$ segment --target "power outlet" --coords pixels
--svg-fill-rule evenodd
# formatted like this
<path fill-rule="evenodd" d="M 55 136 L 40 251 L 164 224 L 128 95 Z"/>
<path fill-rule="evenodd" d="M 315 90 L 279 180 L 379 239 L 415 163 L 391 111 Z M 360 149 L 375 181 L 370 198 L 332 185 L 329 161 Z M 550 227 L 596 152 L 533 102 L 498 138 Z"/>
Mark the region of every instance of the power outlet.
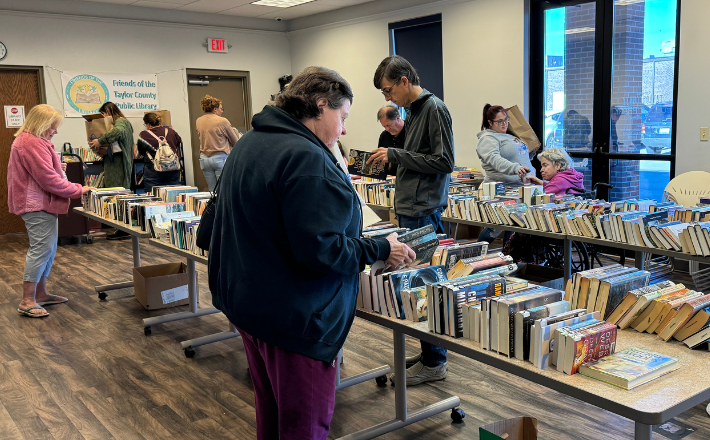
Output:
<path fill-rule="evenodd" d="M 708 127 L 701 127 L 700 130 L 700 141 L 709 141 L 710 139 L 710 131 Z"/>

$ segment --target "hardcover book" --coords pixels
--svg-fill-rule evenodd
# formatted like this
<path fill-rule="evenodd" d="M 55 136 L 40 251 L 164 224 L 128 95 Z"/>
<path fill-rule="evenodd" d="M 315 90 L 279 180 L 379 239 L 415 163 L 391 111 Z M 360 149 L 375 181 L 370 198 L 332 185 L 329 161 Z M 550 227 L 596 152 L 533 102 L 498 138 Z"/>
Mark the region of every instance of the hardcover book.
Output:
<path fill-rule="evenodd" d="M 371 157 L 372 153 L 364 151 L 351 149 L 349 154 L 348 163 L 348 172 L 353 175 L 365 176 L 380 180 L 386 180 L 387 176 L 386 168 L 388 164 L 381 162 L 374 164 L 367 164 L 367 160 Z"/>

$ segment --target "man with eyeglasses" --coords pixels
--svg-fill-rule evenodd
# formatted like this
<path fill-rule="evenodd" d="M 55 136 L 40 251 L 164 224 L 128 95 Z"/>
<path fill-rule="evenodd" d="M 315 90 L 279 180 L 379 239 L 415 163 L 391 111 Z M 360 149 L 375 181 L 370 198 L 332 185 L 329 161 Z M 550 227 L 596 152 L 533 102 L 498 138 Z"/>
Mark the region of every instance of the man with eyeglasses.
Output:
<path fill-rule="evenodd" d="M 420 86 L 420 80 L 413 66 L 401 56 L 392 56 L 384 59 L 377 68 L 374 77 L 374 86 L 382 92 L 385 98 L 400 107 L 408 107 L 405 125 L 406 135 L 402 147 L 377 148 L 367 163 L 382 162 L 397 165 L 395 187 L 395 210 L 400 227 L 415 229 L 430 225 L 439 233 L 443 233 L 441 215 L 448 202 L 448 190 L 451 173 L 454 167 L 454 145 L 451 115 L 442 100 Z M 447 350 L 421 340 L 422 354 L 407 358 L 406 382 L 408 386 L 447 378 Z M 389 378 L 395 384 L 395 376 Z"/>
<path fill-rule="evenodd" d="M 406 135 L 405 123 L 400 114 L 399 109 L 396 105 L 388 104 L 379 109 L 377 115 L 377 119 L 384 129 L 379 138 L 378 144 L 378 148 L 403 148 Z M 391 175 L 396 175 L 396 165 L 390 163 L 386 174 Z"/>

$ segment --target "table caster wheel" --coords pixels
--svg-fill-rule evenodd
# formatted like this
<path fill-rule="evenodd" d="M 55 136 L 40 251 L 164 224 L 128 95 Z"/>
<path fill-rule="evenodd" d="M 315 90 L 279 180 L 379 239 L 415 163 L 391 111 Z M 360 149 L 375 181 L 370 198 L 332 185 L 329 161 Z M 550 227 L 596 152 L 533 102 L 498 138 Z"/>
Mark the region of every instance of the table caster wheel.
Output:
<path fill-rule="evenodd" d="M 381 375 L 383 376 L 376 377 L 376 382 L 378 386 L 386 386 L 387 382 L 387 376 L 385 375 Z"/>
<path fill-rule="evenodd" d="M 93 242 L 93 236 L 90 234 L 86 234 L 86 241 L 88 244 L 92 244 Z"/>
<path fill-rule="evenodd" d="M 98 292 L 98 296 L 100 300 L 106 300 L 107 296 L 106 292 Z"/>
<path fill-rule="evenodd" d="M 144 327 L 144 333 L 146 336 L 150 336 L 152 334 L 152 330 L 151 326 L 148 326 Z"/>
<path fill-rule="evenodd" d="M 453 408 L 451 414 L 451 419 L 452 419 L 454 423 L 461 423 L 465 417 L 465 412 L 460 408 Z"/>
<path fill-rule="evenodd" d="M 189 347 L 184 350 L 186 358 L 192 358 L 194 357 L 196 353 L 194 349 L 190 347 Z"/>

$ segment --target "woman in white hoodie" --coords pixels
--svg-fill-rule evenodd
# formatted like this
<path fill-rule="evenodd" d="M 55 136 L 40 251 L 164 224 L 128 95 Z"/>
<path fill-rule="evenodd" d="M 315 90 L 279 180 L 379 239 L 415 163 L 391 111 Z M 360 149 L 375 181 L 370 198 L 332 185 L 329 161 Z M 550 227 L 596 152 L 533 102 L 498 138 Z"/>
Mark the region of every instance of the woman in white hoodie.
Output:
<path fill-rule="evenodd" d="M 486 104 L 483 109 L 483 117 L 481 129 L 477 136 L 479 141 L 476 150 L 485 173 L 484 182 L 503 182 L 508 186 L 521 186 L 533 168 L 530 161 L 536 151 L 529 152 L 526 144 L 516 137 L 506 133 L 508 128 L 509 119 L 506 110 L 502 106 Z M 477 240 L 491 242 L 503 231 L 485 227 Z M 504 241 L 508 239 L 511 234 L 506 234 Z"/>

